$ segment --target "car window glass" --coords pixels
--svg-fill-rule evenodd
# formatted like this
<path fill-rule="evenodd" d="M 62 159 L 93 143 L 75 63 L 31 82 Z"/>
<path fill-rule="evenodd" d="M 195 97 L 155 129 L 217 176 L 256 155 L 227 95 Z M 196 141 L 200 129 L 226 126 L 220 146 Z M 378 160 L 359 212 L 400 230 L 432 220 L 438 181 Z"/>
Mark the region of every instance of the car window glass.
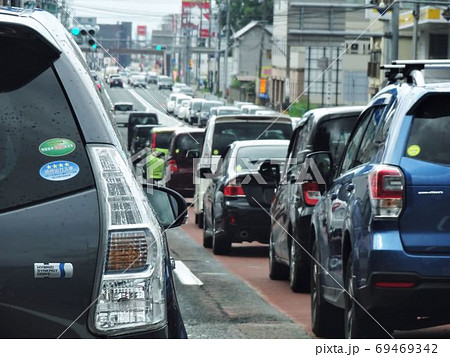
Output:
<path fill-rule="evenodd" d="M 448 104 L 450 101 L 450 95 L 446 94 L 439 94 L 430 96 L 424 99 L 415 111 L 412 127 L 410 131 L 408 142 L 405 151 L 404 156 L 417 160 L 440 164 L 450 165 L 450 107 Z M 442 104 L 447 102 L 447 106 Z"/>
<path fill-rule="evenodd" d="M 374 141 L 377 133 L 377 129 L 379 128 L 379 125 L 382 121 L 384 111 L 385 113 L 386 106 L 378 106 L 374 108 L 367 125 L 367 128 L 362 139 L 361 144 L 358 150 L 355 161 L 353 166 L 357 166 L 368 162 L 370 157 L 370 152 L 369 148 Z"/>
<path fill-rule="evenodd" d="M 212 145 L 212 155 L 220 155 L 225 151 L 226 147 L 235 141 L 249 140 L 256 139 L 264 134 L 268 129 L 281 132 L 284 140 L 289 140 L 292 133 L 292 125 L 289 123 L 274 123 L 268 128 L 270 124 L 267 122 L 241 122 L 237 123 L 233 123 L 232 126 L 228 123 L 217 123 L 215 128 Z"/>
<path fill-rule="evenodd" d="M 234 168 L 236 172 L 251 171 L 255 171 L 259 169 L 258 164 L 265 160 L 272 159 L 272 160 L 281 161 L 285 158 L 287 150 L 287 146 L 254 146 L 250 147 L 244 147 L 239 149 L 236 156 L 236 168 Z"/>
<path fill-rule="evenodd" d="M 339 161 L 347 143 L 349 137 L 356 121 L 359 115 L 352 115 L 354 116 L 341 117 L 321 122 L 318 126 L 313 141 L 313 151 L 328 151 L 332 153 L 333 162 L 339 162 Z"/>
<path fill-rule="evenodd" d="M 35 73 L 36 77 L 30 76 L 29 81 L 20 88 L 0 93 L 0 211 L 34 203 L 85 189 L 94 185 L 92 174 L 85 150 L 84 145 L 71 110 L 57 78 L 51 67 L 42 73 Z M 5 76 L 2 81 L 13 80 L 11 76 Z M 32 66 L 28 70 L 38 70 Z M 27 57 L 27 53 L 23 53 L 23 57 Z"/>
<path fill-rule="evenodd" d="M 304 162 L 305 156 L 304 150 L 307 148 L 312 130 L 313 126 L 314 116 L 310 115 L 303 127 L 303 128 L 297 140 L 298 144 L 296 148 L 295 147 L 294 155 L 293 157 L 297 160 L 297 164 L 300 164 Z"/>
<path fill-rule="evenodd" d="M 340 171 L 340 174 L 344 173 L 352 167 L 354 161 L 364 133 L 372 113 L 372 109 L 365 112 L 358 122 L 357 126 L 354 131 L 351 137 L 344 155 Z"/>
<path fill-rule="evenodd" d="M 173 132 L 159 132 L 158 134 L 157 132 L 155 146 L 157 148 L 165 149 L 169 149 L 170 144 L 170 140 L 173 134 Z"/>
<path fill-rule="evenodd" d="M 377 131 L 375 136 L 363 155 L 360 161 L 364 163 L 368 162 L 375 163 L 380 163 L 384 152 L 387 137 L 393 117 L 395 113 L 397 106 L 397 100 L 391 106 L 386 108 L 385 113 L 387 112 L 384 119 L 382 123 L 380 123 L 381 127 Z"/>
<path fill-rule="evenodd" d="M 172 151 L 175 157 L 186 157 L 187 152 L 191 150 L 200 150 L 200 144 L 203 133 L 187 133 L 185 134 L 181 134 L 176 136 Z"/>

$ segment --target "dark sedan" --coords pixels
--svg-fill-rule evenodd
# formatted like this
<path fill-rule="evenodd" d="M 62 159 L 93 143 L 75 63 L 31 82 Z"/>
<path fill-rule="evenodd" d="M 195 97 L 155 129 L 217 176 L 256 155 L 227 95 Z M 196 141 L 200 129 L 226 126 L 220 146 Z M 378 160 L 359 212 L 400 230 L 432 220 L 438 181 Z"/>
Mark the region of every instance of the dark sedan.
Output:
<path fill-rule="evenodd" d="M 235 142 L 229 146 L 224 154 L 211 183 L 205 193 L 204 200 L 204 246 L 213 248 L 214 254 L 228 254 L 233 242 L 238 243 L 246 241 L 257 241 L 263 243 L 269 243 L 270 216 L 267 212 L 270 208 L 276 185 L 275 180 L 266 182 L 258 172 L 259 166 L 267 160 L 274 160 L 278 162 L 285 158 L 289 142 L 288 140 L 250 140 Z M 206 175 L 209 173 L 205 167 L 201 174 Z"/>

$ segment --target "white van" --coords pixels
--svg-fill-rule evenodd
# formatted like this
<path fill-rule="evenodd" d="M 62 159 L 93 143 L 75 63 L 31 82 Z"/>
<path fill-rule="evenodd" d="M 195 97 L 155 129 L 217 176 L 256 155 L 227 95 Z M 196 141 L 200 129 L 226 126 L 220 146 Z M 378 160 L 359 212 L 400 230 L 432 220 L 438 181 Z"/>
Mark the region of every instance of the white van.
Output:
<path fill-rule="evenodd" d="M 274 139 L 289 140 L 294 128 L 294 122 L 289 116 L 269 115 L 264 116 L 232 115 L 214 117 L 208 121 L 206 128 L 201 156 L 196 170 L 195 181 L 194 210 L 195 214 L 195 221 L 201 229 L 203 226 L 203 200 L 204 194 L 211 180 L 210 178 L 200 177 L 200 168 L 209 168 L 211 173 L 215 173 L 220 158 L 225 150 L 232 142 L 237 141 L 259 139 L 263 140 L 270 139 Z"/>

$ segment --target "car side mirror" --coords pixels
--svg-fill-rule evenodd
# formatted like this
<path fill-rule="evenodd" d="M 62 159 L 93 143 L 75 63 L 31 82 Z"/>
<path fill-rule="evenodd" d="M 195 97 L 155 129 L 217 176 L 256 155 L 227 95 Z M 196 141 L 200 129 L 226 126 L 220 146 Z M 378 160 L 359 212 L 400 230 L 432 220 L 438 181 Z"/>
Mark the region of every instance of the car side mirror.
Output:
<path fill-rule="evenodd" d="M 162 227 L 166 229 L 178 227 L 187 222 L 188 214 L 188 207 L 184 198 L 177 192 L 166 187 L 156 186 L 157 185 L 144 184 L 143 188 L 149 201 L 159 220 Z"/>
<path fill-rule="evenodd" d="M 277 184 L 280 182 L 280 164 L 276 163 L 273 163 L 269 161 L 264 161 L 260 166 L 258 170 L 258 172 L 262 177 L 263 179 L 273 181 L 274 179 Z"/>
<path fill-rule="evenodd" d="M 210 167 L 203 167 L 198 170 L 199 176 L 200 178 L 204 178 L 206 179 L 211 177 L 212 173 L 212 172 Z"/>
<path fill-rule="evenodd" d="M 315 179 L 319 184 L 324 183 L 328 186 L 331 182 L 334 173 L 333 160 L 331 152 L 327 151 L 320 151 L 314 152 L 307 155 L 306 156 L 307 159 L 310 159 L 309 165 L 312 170 L 314 175 L 317 176 L 319 173 L 321 177 L 315 177 Z M 313 171 L 316 167 L 318 169 L 318 173 Z"/>
<path fill-rule="evenodd" d="M 199 158 L 200 156 L 200 151 L 198 150 L 188 150 L 186 154 L 186 158 Z"/>

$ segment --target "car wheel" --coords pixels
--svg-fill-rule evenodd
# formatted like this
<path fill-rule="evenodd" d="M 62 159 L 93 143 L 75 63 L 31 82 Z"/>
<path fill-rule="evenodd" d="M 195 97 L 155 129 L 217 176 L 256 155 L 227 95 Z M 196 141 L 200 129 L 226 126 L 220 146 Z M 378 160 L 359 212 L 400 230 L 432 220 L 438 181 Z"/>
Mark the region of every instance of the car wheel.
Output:
<path fill-rule="evenodd" d="M 203 218 L 204 212 L 201 213 L 197 214 L 196 213 L 196 217 L 197 223 L 199 228 L 202 229 L 203 227 Z"/>
<path fill-rule="evenodd" d="M 212 248 L 213 238 L 212 233 L 210 228 L 208 228 L 205 216 L 207 215 L 203 214 L 203 247 L 208 248 Z"/>
<path fill-rule="evenodd" d="M 350 254 L 346 265 L 344 286 L 346 291 L 345 296 L 344 329 L 345 333 L 345 338 L 351 339 L 370 338 L 386 338 L 391 337 L 390 334 L 391 330 L 387 328 L 383 327 L 370 316 L 358 303 L 358 298 L 357 291 L 354 284 L 354 268 L 352 255 Z"/>
<path fill-rule="evenodd" d="M 322 295 L 322 289 L 320 275 L 321 277 L 320 256 L 319 258 L 317 243 L 314 241 L 312 249 L 311 272 L 311 311 L 312 331 L 319 337 L 343 337 L 344 327 L 344 319 L 343 310 L 336 307 L 325 301 Z"/>
<path fill-rule="evenodd" d="M 309 292 L 310 288 L 310 269 L 309 256 L 299 244 L 294 240 L 292 240 L 290 251 L 289 277 L 290 287 L 293 292 Z"/>
<path fill-rule="evenodd" d="M 275 260 L 275 254 L 273 241 L 272 232 L 270 233 L 269 246 L 269 275 L 270 279 L 275 280 L 287 280 L 289 276 L 289 271 L 288 267 L 280 263 Z"/>
<path fill-rule="evenodd" d="M 213 216 L 212 221 L 213 221 L 212 236 L 212 249 L 214 254 L 219 255 L 227 255 L 230 253 L 231 247 L 231 242 L 229 238 L 225 232 L 221 232 L 219 235 L 216 231 L 215 224 L 215 220 Z"/>

